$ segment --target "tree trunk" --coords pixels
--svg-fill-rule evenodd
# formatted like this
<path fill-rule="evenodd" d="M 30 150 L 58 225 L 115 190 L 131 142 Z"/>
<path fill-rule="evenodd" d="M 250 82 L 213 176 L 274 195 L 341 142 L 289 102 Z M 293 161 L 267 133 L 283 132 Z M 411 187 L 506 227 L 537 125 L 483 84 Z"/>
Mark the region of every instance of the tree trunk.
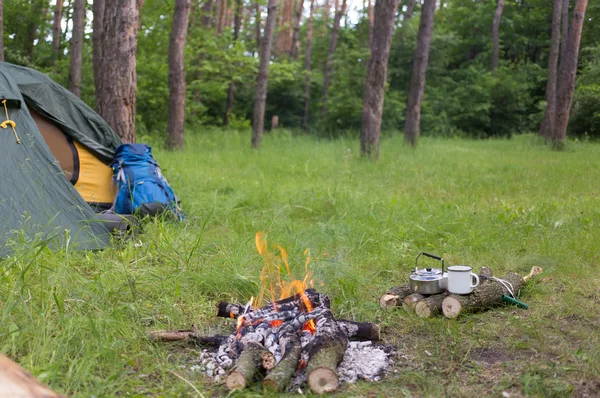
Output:
<path fill-rule="evenodd" d="M 231 114 L 234 101 L 235 90 L 234 83 L 230 81 L 228 88 L 228 93 L 227 98 L 226 109 L 223 122 L 224 126 L 229 126 L 229 119 Z M 236 8 L 234 18 L 234 27 L 233 40 L 234 42 L 238 40 L 241 23 L 243 7 L 243 3 L 242 0 L 236 0 Z"/>
<path fill-rule="evenodd" d="M 82 71 L 82 55 L 84 35 L 85 18 L 86 0 L 75 0 L 74 7 L 72 36 L 70 46 L 70 66 L 69 83 L 68 87 L 70 91 L 78 97 L 80 97 L 80 90 Z"/>
<path fill-rule="evenodd" d="M 421 12 L 420 23 L 417 40 L 417 44 L 409 94 L 408 99 L 407 114 L 405 124 L 405 139 L 410 145 L 414 147 L 420 134 L 420 123 L 421 105 L 424 92 L 429 53 L 434 21 L 436 0 L 424 0 Z"/>
<path fill-rule="evenodd" d="M 336 11 L 330 42 L 328 54 L 326 62 L 323 85 L 322 106 L 321 112 L 323 120 L 325 120 L 327 113 L 327 99 L 333 65 L 333 60 L 339 34 L 341 19 L 345 13 L 347 1 L 343 0 L 340 9 Z"/>
<path fill-rule="evenodd" d="M 259 0 L 255 1 L 255 40 L 257 52 L 260 52 L 261 32 L 261 13 L 260 4 Z"/>
<path fill-rule="evenodd" d="M 372 0 L 368 0 L 367 14 L 369 23 L 369 33 L 368 38 L 369 36 L 368 43 L 369 49 L 371 50 L 373 46 L 373 38 L 374 16 L 374 8 L 372 4 Z"/>
<path fill-rule="evenodd" d="M 257 84 L 254 107 L 251 144 L 253 148 L 260 148 L 262 140 L 264 128 L 264 121 L 267 93 L 269 65 L 271 56 L 271 50 L 273 39 L 277 6 L 277 0 L 269 0 L 268 5 L 268 13 L 265 28 L 264 36 L 261 45 L 260 62 L 257 80 Z"/>
<path fill-rule="evenodd" d="M 387 67 L 394 27 L 395 14 L 398 6 L 398 0 L 377 0 L 375 4 L 374 17 L 376 24 L 374 24 L 371 52 L 368 63 L 368 73 L 365 86 L 360 139 L 361 143 L 361 155 L 376 159 L 379 155 L 379 142 L 386 81 L 387 81 Z"/>
<path fill-rule="evenodd" d="M 504 0 L 498 0 L 496 10 L 493 21 L 492 34 L 493 45 L 493 49 L 491 67 L 492 73 L 495 73 L 499 63 L 499 28 L 502 14 L 504 5 Z"/>
<path fill-rule="evenodd" d="M 562 14 L 561 23 L 562 25 L 560 59 L 561 64 L 566 58 L 566 52 L 568 45 L 567 45 L 569 34 L 569 6 L 570 0 L 563 0 L 562 10 Z"/>
<path fill-rule="evenodd" d="M 577 72 L 578 56 L 585 13 L 588 1 L 586 0 L 577 0 L 575 6 L 572 24 L 569 29 L 569 34 L 564 62 L 561 62 L 558 82 L 555 127 L 552 137 L 553 144 L 556 145 L 566 138 L 569 117 L 575 85 L 576 74 Z"/>
<path fill-rule="evenodd" d="M 60 48 L 61 30 L 62 14 L 63 4 L 63 0 L 57 0 L 54 11 L 53 30 L 52 42 L 53 52 L 53 60 L 57 60 L 60 56 Z"/>
<path fill-rule="evenodd" d="M 99 87 L 97 85 L 97 108 L 99 113 L 117 133 L 125 143 L 135 142 L 136 85 L 137 83 L 136 64 L 137 35 L 139 27 L 139 5 L 137 0 L 104 0 L 103 30 L 101 40 L 102 53 L 101 54 Z"/>
<path fill-rule="evenodd" d="M 280 0 L 280 10 L 279 17 L 280 15 L 279 28 L 276 39 L 275 50 L 276 54 L 290 53 L 291 49 L 293 32 L 293 15 L 295 14 L 294 9 L 294 0 Z"/>
<path fill-rule="evenodd" d="M 554 129 L 554 117 L 556 110 L 556 100 L 557 74 L 559 50 L 560 38 L 560 30 L 562 6 L 563 0 L 554 0 L 554 5 L 552 21 L 551 42 L 548 65 L 548 79 L 546 89 L 546 107 L 543 119 L 539 131 L 539 135 L 546 138 L 550 138 Z"/>
<path fill-rule="evenodd" d="M 170 149 L 182 149 L 184 144 L 185 107 L 186 99 L 185 53 L 185 45 L 188 27 L 189 17 L 191 4 L 191 0 L 176 0 L 170 36 L 168 53 L 169 73 L 169 107 L 167 131 L 167 147 Z"/>
<path fill-rule="evenodd" d="M 201 27 L 203 28 L 207 28 L 211 26 L 212 18 L 213 0 L 207 0 L 203 3 L 201 11 L 202 12 L 201 23 Z"/>
<path fill-rule="evenodd" d="M 294 21 L 294 26 L 291 46 L 290 53 L 290 59 L 296 59 L 298 55 L 299 51 L 299 34 L 302 15 L 304 0 L 295 0 L 297 1 L 296 5 Z"/>
<path fill-rule="evenodd" d="M 311 81 L 311 64 L 313 25 L 314 0 L 310 0 L 309 18 L 307 22 L 307 35 L 306 39 L 305 62 L 304 66 L 305 74 L 304 104 L 303 127 L 305 131 L 308 130 L 309 122 L 310 89 Z"/>
<path fill-rule="evenodd" d="M 416 2 L 416 0 L 409 0 L 409 2 L 407 6 L 407 8 L 404 14 L 404 20 L 410 20 L 412 17 L 414 11 L 414 7 Z"/>
<path fill-rule="evenodd" d="M 41 0 L 34 0 L 30 2 L 30 18 L 28 19 L 26 33 L 26 39 L 24 45 L 24 51 L 27 55 L 30 61 L 34 60 L 33 59 L 33 55 L 35 47 L 35 42 L 38 38 L 37 34 L 39 26 L 41 20 L 40 15 L 44 15 L 44 8 L 45 2 Z"/>
<path fill-rule="evenodd" d="M 101 86 L 103 57 L 102 56 L 102 43 L 104 32 L 104 16 L 105 0 L 94 0 L 92 9 L 93 13 L 92 51 L 93 69 L 96 103 L 96 111 L 99 111 L 98 98 L 100 94 L 99 86 Z"/>
<path fill-rule="evenodd" d="M 4 49 L 3 30 L 3 0 L 0 0 L 0 62 L 4 62 Z"/>

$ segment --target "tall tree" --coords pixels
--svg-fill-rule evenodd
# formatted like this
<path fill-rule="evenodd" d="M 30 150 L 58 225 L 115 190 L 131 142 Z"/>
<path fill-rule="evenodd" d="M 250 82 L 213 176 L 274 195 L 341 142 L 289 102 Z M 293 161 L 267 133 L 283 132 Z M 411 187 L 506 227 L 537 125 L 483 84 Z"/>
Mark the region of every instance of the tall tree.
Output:
<path fill-rule="evenodd" d="M 309 118 L 310 88 L 311 82 L 311 58 L 312 50 L 313 22 L 314 4 L 314 0 L 310 0 L 309 19 L 308 17 L 306 32 L 306 39 L 305 62 L 304 66 L 305 74 L 304 107 L 303 122 L 303 126 L 304 130 L 308 130 Z"/>
<path fill-rule="evenodd" d="M 73 27 L 70 48 L 71 57 L 70 62 L 69 84 L 68 85 L 69 90 L 77 96 L 80 97 L 80 90 L 82 71 L 82 55 L 84 35 L 86 0 L 75 0 L 74 6 Z"/>
<path fill-rule="evenodd" d="M 368 42 L 369 49 L 371 49 L 373 45 L 373 38 L 374 16 L 374 8 L 372 4 L 372 0 L 368 0 L 367 13 L 369 23 Z"/>
<path fill-rule="evenodd" d="M 494 73 L 498 67 L 499 61 L 499 28 L 502 14 L 504 6 L 504 0 L 498 0 L 493 22 L 492 32 L 493 48 L 491 66 L 492 73 Z"/>
<path fill-rule="evenodd" d="M 405 139 L 411 146 L 415 146 L 420 133 L 420 127 L 421 105 L 424 92 L 430 47 L 430 44 L 433 30 L 436 0 L 424 0 L 422 7 L 414 62 L 408 99 L 407 112 L 405 124 Z"/>
<path fill-rule="evenodd" d="M 323 85 L 322 106 L 321 110 L 322 118 L 325 119 L 327 115 L 327 100 L 333 66 L 333 61 L 338 39 L 341 20 L 346 10 L 347 0 L 343 0 L 340 9 L 336 9 L 336 13 L 334 18 L 334 22 L 332 30 L 328 54 L 325 68 Z"/>
<path fill-rule="evenodd" d="M 54 10 L 53 28 L 52 35 L 53 59 L 57 59 L 59 56 L 60 47 L 61 31 L 62 16 L 63 4 L 63 0 L 57 0 Z"/>
<path fill-rule="evenodd" d="M 185 60 L 184 55 L 191 3 L 191 0 L 175 0 L 175 5 L 171 30 L 169 44 L 168 56 L 169 72 L 169 107 L 167 131 L 167 145 L 169 149 L 179 149 L 184 147 L 184 134 L 186 91 Z"/>
<path fill-rule="evenodd" d="M 235 89 L 234 82 L 230 82 L 228 87 L 228 91 L 226 107 L 223 123 L 227 127 L 229 124 L 229 119 L 231 115 L 233 106 L 235 93 Z M 240 30 L 241 26 L 243 7 L 243 0 L 236 0 L 236 6 L 234 18 L 234 29 L 233 38 L 234 42 L 238 40 Z"/>
<path fill-rule="evenodd" d="M 387 75 L 387 67 L 394 27 L 395 14 L 398 6 L 398 0 L 377 0 L 375 4 L 374 17 L 373 37 L 370 57 L 368 63 L 368 73 L 365 86 L 360 139 L 361 143 L 361 155 L 376 159 L 379 155 L 379 148 L 380 132 Z"/>
<path fill-rule="evenodd" d="M 3 0 L 0 0 L 0 61 L 4 61 L 4 46 L 3 31 L 4 33 L 3 24 Z"/>
<path fill-rule="evenodd" d="M 104 26 L 104 18 L 105 0 L 93 0 L 92 8 L 93 16 L 92 29 L 93 27 L 92 36 L 92 52 L 93 66 L 94 84 L 96 95 L 96 110 L 99 111 L 99 107 L 97 98 L 100 94 L 100 91 L 103 60 L 102 53 L 102 45 Z"/>
<path fill-rule="evenodd" d="M 100 32 L 101 36 L 100 43 L 101 47 L 98 84 L 96 88 L 96 106 L 99 113 L 126 143 L 135 142 L 136 87 L 137 83 L 136 66 L 136 54 L 141 0 L 104 0 L 103 27 Z"/>
<path fill-rule="evenodd" d="M 581 36 L 588 0 L 576 0 L 572 22 L 569 28 L 569 32 L 565 58 L 561 62 L 559 72 L 557 95 L 556 116 L 554 130 L 552 137 L 553 144 L 557 144 L 566 138 L 567 129 L 574 90 L 577 70 L 579 48 L 581 40 Z"/>
<path fill-rule="evenodd" d="M 296 0 L 296 4 L 294 20 L 294 27 L 293 31 L 291 47 L 290 52 L 290 59 L 296 59 L 298 55 L 299 51 L 299 34 L 302 15 L 304 0 Z"/>
<path fill-rule="evenodd" d="M 407 6 L 407 8 L 404 14 L 404 20 L 409 20 L 411 19 L 413 14 L 416 1 L 417 0 L 409 0 L 409 2 Z"/>
<path fill-rule="evenodd" d="M 261 11 L 260 0 L 256 0 L 254 4 L 255 10 L 255 40 L 257 52 L 260 52 L 261 34 Z"/>
<path fill-rule="evenodd" d="M 556 110 L 556 99 L 557 77 L 558 62 L 560 38 L 560 30 L 562 6 L 563 0 L 554 0 L 551 35 L 551 43 L 548 62 L 548 79 L 546 89 L 546 107 L 543 119 L 540 127 L 539 134 L 544 137 L 550 138 L 554 129 L 554 118 Z"/>
<path fill-rule="evenodd" d="M 560 57 L 561 63 L 566 57 L 566 53 L 567 45 L 569 34 L 569 8 L 570 0 L 563 0 L 562 9 L 562 31 L 561 35 L 562 37 L 561 42 Z"/>
<path fill-rule="evenodd" d="M 289 53 L 292 45 L 293 27 L 294 4 L 294 0 L 280 0 L 279 27 L 276 37 L 275 50 L 276 54 L 280 54 Z"/>
<path fill-rule="evenodd" d="M 267 93 L 269 66 L 271 55 L 271 50 L 273 39 L 277 6 L 277 0 L 269 0 L 268 5 L 268 12 L 264 30 L 264 35 L 261 43 L 260 62 L 257 80 L 257 85 L 254 106 L 251 144 L 253 148 L 260 148 L 264 130 L 264 121 Z"/>

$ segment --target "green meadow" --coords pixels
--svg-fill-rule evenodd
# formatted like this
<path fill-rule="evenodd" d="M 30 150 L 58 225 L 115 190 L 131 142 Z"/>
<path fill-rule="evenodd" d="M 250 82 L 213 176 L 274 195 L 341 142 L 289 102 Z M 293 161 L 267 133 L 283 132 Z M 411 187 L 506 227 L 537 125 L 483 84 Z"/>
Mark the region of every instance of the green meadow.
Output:
<path fill-rule="evenodd" d="M 188 219 L 182 223 L 159 219 L 145 222 L 142 232 L 101 252 L 77 252 L 71 244 L 53 253 L 41 243 L 22 243 L 12 257 L 0 260 L 0 349 L 52 388 L 69 396 L 226 396 L 226 389 L 189 368 L 198 362 L 199 348 L 180 344 L 154 344 L 144 336 L 149 330 L 189 328 L 193 323 L 206 334 L 225 333 L 233 327 L 230 320 L 215 318 L 214 304 L 222 300 L 245 303 L 260 290 L 259 276 L 263 263 L 253 241 L 257 231 L 264 231 L 273 252 L 277 243 L 288 250 L 292 270 L 299 276 L 304 274 L 305 250 L 309 251 L 315 287 L 330 296 L 336 317 L 382 323 L 384 342 L 395 345 L 401 353 L 394 372 L 380 382 L 345 385 L 334 395 L 342 397 L 459 396 L 594 396 L 600 387 L 600 143 L 569 142 L 563 151 L 553 151 L 530 135 L 504 140 L 421 139 L 416 150 L 405 146 L 400 136 L 383 139 L 380 159 L 376 164 L 359 157 L 358 139 L 320 140 L 283 131 L 267 134 L 261 150 L 250 150 L 250 134 L 215 130 L 189 137 L 185 152 L 171 154 L 157 145 L 154 154 L 181 200 Z M 401 310 L 383 311 L 377 300 L 388 288 L 406 282 L 417 254 L 422 251 L 443 255 L 447 263 L 491 267 L 497 276 L 511 270 L 525 274 L 536 264 L 545 272 L 521 292 L 529 310 L 508 306 L 449 320 L 439 317 L 424 320 Z M 230 396 L 263 396 L 259 387 Z M 138 140 L 153 143 L 147 136 Z"/>

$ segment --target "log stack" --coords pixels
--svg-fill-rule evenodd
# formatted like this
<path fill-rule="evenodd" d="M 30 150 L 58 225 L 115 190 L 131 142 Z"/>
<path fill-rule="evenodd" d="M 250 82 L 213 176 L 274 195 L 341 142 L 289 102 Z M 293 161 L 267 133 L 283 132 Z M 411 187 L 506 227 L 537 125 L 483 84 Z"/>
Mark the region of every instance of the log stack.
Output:
<path fill-rule="evenodd" d="M 450 319 L 458 317 L 461 313 L 481 311 L 503 304 L 503 296 L 511 294 L 506 287 L 507 285 L 497 281 L 501 279 L 511 287 L 516 297 L 526 282 L 542 272 L 542 268 L 536 266 L 532 268 L 529 274 L 525 276 L 510 272 L 500 278 L 494 278 L 489 267 L 480 268 L 479 275 L 481 283 L 469 295 L 458 295 L 445 292 L 432 295 L 423 295 L 413 292 L 408 284 L 393 287 L 380 297 L 380 307 L 389 310 L 394 308 L 401 307 L 408 312 L 412 312 L 423 318 L 428 318 L 440 314 Z"/>
<path fill-rule="evenodd" d="M 222 302 L 217 304 L 217 316 L 236 320 L 237 327 L 231 335 L 203 337 L 196 330 L 158 331 L 148 333 L 151 339 L 157 341 L 182 341 L 193 342 L 200 345 L 217 347 L 216 357 L 220 367 L 229 369 L 225 377 L 225 385 L 231 390 L 246 388 L 255 382 L 261 382 L 264 391 L 283 392 L 289 387 L 292 379 L 305 371 L 307 384 L 314 393 L 320 394 L 334 391 L 340 384 L 337 370 L 344 357 L 349 340 L 359 340 L 376 341 L 380 340 L 380 325 L 336 319 L 331 311 L 329 298 L 313 289 L 308 289 L 301 293 L 256 309 L 238 304 Z"/>

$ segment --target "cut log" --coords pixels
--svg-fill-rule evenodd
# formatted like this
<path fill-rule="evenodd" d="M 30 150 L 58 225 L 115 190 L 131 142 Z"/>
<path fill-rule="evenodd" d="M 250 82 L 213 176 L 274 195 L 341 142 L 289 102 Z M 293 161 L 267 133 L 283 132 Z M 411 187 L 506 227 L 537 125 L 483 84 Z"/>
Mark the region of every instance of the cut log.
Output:
<path fill-rule="evenodd" d="M 308 350 L 309 358 L 307 366 L 307 381 L 309 386 L 312 391 L 318 394 L 334 391 L 339 385 L 339 380 L 336 369 L 343 359 L 348 340 L 341 331 L 330 310 L 326 310 L 316 321 L 316 333 L 313 339 L 309 344 Z"/>
<path fill-rule="evenodd" d="M 428 318 L 435 315 L 439 314 L 442 310 L 442 303 L 446 297 L 445 292 L 444 293 L 432 295 L 424 299 L 417 302 L 415 306 L 415 311 L 418 316 L 422 318 Z"/>
<path fill-rule="evenodd" d="M 297 332 L 293 331 L 283 337 L 282 335 L 283 356 L 279 363 L 270 371 L 263 381 L 262 385 L 264 389 L 275 392 L 280 392 L 284 391 L 295 372 L 299 362 L 302 348 L 300 338 Z"/>
<path fill-rule="evenodd" d="M 229 390 L 242 389 L 250 385 L 259 374 L 261 369 L 265 364 L 270 365 L 274 364 L 274 359 L 272 354 L 262 346 L 260 344 L 251 342 L 246 344 L 236 363 L 226 377 L 225 384 Z M 271 361 L 268 360 L 270 354 Z"/>
<path fill-rule="evenodd" d="M 402 305 L 402 300 L 407 296 L 413 293 L 409 285 L 408 284 L 396 286 L 390 289 L 384 294 L 380 298 L 380 306 L 384 309 L 389 310 L 394 308 L 397 306 Z"/>
<path fill-rule="evenodd" d="M 40 398 L 58 398 L 63 396 L 53 391 L 47 386 L 42 383 L 19 365 L 0 353 L 0 397 L 17 397 Z"/>
<path fill-rule="evenodd" d="M 493 275 L 491 268 L 487 267 L 481 267 L 478 274 L 480 277 L 491 278 Z"/>
<path fill-rule="evenodd" d="M 350 339 L 361 339 L 375 341 L 379 341 L 380 339 L 381 325 L 367 322 L 357 322 L 345 320 L 337 320 L 338 325 L 343 333 Z"/>
<path fill-rule="evenodd" d="M 402 308 L 408 312 L 415 312 L 415 308 L 418 302 L 425 299 L 426 297 L 418 293 L 414 293 L 405 297 L 402 301 Z"/>
<path fill-rule="evenodd" d="M 228 336 L 221 335 L 203 336 L 198 335 L 197 331 L 193 330 L 177 330 L 173 331 L 165 330 L 151 331 L 147 333 L 148 339 L 159 342 L 174 342 L 183 341 L 193 343 L 202 346 L 218 347 L 228 339 Z"/>
<path fill-rule="evenodd" d="M 444 299 L 442 305 L 442 310 L 445 317 L 450 318 L 457 318 L 462 312 L 469 311 L 476 311 L 481 310 L 502 304 L 502 296 L 509 291 L 500 283 L 494 280 L 490 280 L 480 284 L 470 295 L 461 295 L 451 294 Z M 518 274 L 511 272 L 504 276 L 502 279 L 511 284 L 515 295 L 518 295 L 518 292 L 526 281 Z"/>

